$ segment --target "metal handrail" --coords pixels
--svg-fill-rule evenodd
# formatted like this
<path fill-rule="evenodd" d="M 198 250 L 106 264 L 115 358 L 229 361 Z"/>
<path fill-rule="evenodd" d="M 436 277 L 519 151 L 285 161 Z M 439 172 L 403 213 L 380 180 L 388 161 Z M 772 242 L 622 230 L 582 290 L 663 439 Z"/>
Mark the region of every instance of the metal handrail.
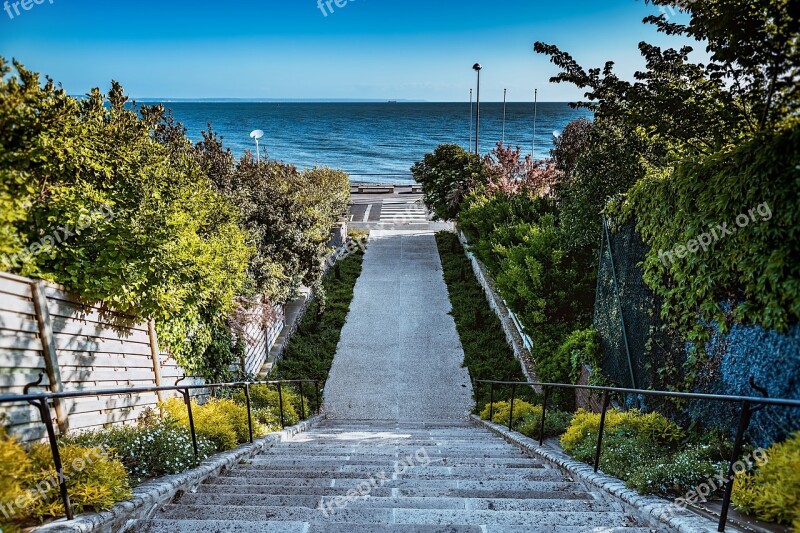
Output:
<path fill-rule="evenodd" d="M 489 421 L 493 423 L 495 386 L 512 386 L 508 428 L 513 431 L 513 416 L 516 388 L 522 386 L 539 387 L 543 392 L 541 423 L 539 438 L 539 446 L 544 444 L 545 420 L 550 389 L 560 389 L 583 390 L 602 392 L 602 405 L 600 423 L 595 453 L 594 472 L 598 472 L 601 456 L 606 416 L 611 400 L 611 394 L 627 394 L 692 400 L 713 401 L 741 404 L 741 410 L 732 454 L 728 467 L 728 472 L 718 528 L 719 533 L 725 531 L 731 501 L 735 471 L 734 466 L 741 458 L 744 436 L 755 413 L 767 406 L 774 406 L 794 408 L 800 408 L 800 400 L 761 397 L 690 393 L 611 387 L 550 383 L 486 380 L 475 380 L 476 398 L 480 398 L 480 386 L 487 383 L 490 387 Z"/>
<path fill-rule="evenodd" d="M 315 379 L 259 381 L 186 385 L 178 385 L 186 376 L 177 380 L 175 386 L 161 386 L 38 393 L 34 394 L 28 393 L 30 388 L 40 386 L 44 375 L 40 373 L 38 381 L 25 386 L 22 395 L 0 395 L 0 404 L 27 403 L 38 408 L 41 421 L 45 426 L 59 484 L 59 492 L 65 508 L 66 517 L 71 520 L 75 517 L 67 488 L 67 479 L 65 475 L 49 404 L 51 400 L 101 396 L 124 396 L 147 393 L 168 392 L 180 392 L 186 405 L 190 430 L 195 457 L 199 459 L 199 452 L 192 408 L 190 391 L 204 389 L 242 389 L 245 393 L 248 421 L 249 443 L 254 443 L 250 387 L 256 385 L 276 385 L 278 390 L 281 429 L 285 428 L 285 415 L 282 389 L 284 385 L 298 385 L 301 401 L 301 420 L 305 418 L 306 412 L 305 399 L 303 395 L 303 385 L 309 383 L 314 384 L 316 411 L 318 415 L 321 411 L 320 390 L 320 381 Z"/>

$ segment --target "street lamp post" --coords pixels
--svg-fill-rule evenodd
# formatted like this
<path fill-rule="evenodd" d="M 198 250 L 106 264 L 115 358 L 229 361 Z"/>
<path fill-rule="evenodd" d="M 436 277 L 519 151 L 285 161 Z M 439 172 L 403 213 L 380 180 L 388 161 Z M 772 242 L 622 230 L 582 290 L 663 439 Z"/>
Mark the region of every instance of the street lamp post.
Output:
<path fill-rule="evenodd" d="M 469 140 L 468 151 L 472 151 L 473 133 L 473 122 L 474 118 L 473 109 L 473 90 L 471 87 L 470 92 L 470 117 L 469 136 Z"/>
<path fill-rule="evenodd" d="M 507 91 L 507 89 L 504 89 L 503 110 L 502 134 L 501 137 L 501 145 L 505 146 L 504 140 L 505 138 L 506 111 Z"/>
<path fill-rule="evenodd" d="M 259 140 L 264 136 L 264 132 L 261 130 L 255 130 L 249 135 L 255 140 L 257 152 L 257 161 L 260 162 L 260 155 Z"/>
<path fill-rule="evenodd" d="M 535 154 L 536 132 L 537 113 L 538 95 L 538 89 L 535 89 L 534 108 L 533 132 L 532 148 L 532 152 L 531 156 L 532 160 L 535 160 Z"/>
<path fill-rule="evenodd" d="M 482 67 L 478 62 L 472 67 L 477 73 L 477 84 L 476 107 L 476 123 L 475 146 L 475 151 L 476 155 L 479 155 L 479 144 L 480 122 L 480 72 Z"/>

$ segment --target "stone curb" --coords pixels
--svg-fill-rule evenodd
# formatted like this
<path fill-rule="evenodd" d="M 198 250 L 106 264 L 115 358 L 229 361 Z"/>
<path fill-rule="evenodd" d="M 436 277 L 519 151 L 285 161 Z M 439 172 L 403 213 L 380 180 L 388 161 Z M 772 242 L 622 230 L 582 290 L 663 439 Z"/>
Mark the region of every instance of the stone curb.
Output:
<path fill-rule="evenodd" d="M 716 521 L 699 516 L 688 510 L 679 508 L 667 500 L 653 496 L 644 496 L 625 486 L 624 481 L 599 473 L 595 473 L 592 467 L 554 449 L 539 446 L 538 442 L 519 433 L 510 431 L 505 427 L 483 420 L 472 414 L 470 419 L 477 425 L 482 425 L 512 443 L 566 470 L 580 481 L 604 491 L 618 500 L 633 514 L 647 523 L 648 527 L 653 527 L 662 531 L 669 531 L 679 533 L 714 533 L 718 530 Z M 726 531 L 742 531 L 729 524 Z"/>
<path fill-rule="evenodd" d="M 475 276 L 484 291 L 488 304 L 500 321 L 508 342 L 520 364 L 523 373 L 529 382 L 537 382 L 532 356 L 523 341 L 521 333 L 511 317 L 510 311 L 496 290 L 494 284 L 485 267 L 469 249 L 469 243 L 463 231 L 456 227 L 455 232 L 464 249 L 465 254 L 470 261 Z M 540 393 L 539 387 L 533 388 Z"/>
<path fill-rule="evenodd" d="M 323 419 L 325 415 L 318 415 L 297 425 L 258 439 L 252 444 L 242 445 L 235 449 L 217 454 L 207 459 L 198 467 L 180 474 L 167 476 L 144 483 L 134 489 L 132 499 L 118 503 L 107 511 L 83 514 L 70 521 L 63 519 L 46 524 L 35 529 L 35 533 L 65 533 L 70 532 L 93 533 L 116 533 L 124 530 L 130 521 L 147 518 L 160 507 L 172 500 L 177 493 L 191 491 L 211 476 L 217 475 L 222 471 L 248 459 L 282 441 L 299 433 L 305 432 Z"/>

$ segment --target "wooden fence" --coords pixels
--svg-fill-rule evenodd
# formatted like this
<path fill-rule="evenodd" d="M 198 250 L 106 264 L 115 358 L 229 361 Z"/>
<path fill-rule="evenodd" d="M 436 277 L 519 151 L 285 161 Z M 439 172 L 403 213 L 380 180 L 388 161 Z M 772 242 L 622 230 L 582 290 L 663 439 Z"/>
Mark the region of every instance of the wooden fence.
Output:
<path fill-rule="evenodd" d="M 0 394 L 21 394 L 25 385 L 36 381 L 41 373 L 45 375 L 41 386 L 52 392 L 171 385 L 186 374 L 172 357 L 160 351 L 154 322 L 112 311 L 99 303 L 88 303 L 57 285 L 0 272 Z M 136 421 L 145 409 L 153 407 L 166 395 L 149 394 L 62 400 L 54 403 L 54 417 L 61 432 L 97 428 Z M 263 320 L 255 319 L 244 327 L 246 352 L 240 365 L 247 374 L 263 372 L 272 348 L 282 338 L 284 344 L 293 331 L 309 298 L 309 294 L 302 294 L 296 302 L 274 308 L 272 324 L 265 327 Z M 0 406 L 0 422 L 22 441 L 42 439 L 45 431 L 34 408 L 23 405 Z M 342 246 L 347 240 L 347 224 L 342 222 L 332 230 L 330 245 L 335 248 Z M 201 380 L 189 378 L 180 383 L 199 384 Z"/>
<path fill-rule="evenodd" d="M 35 382 L 40 373 L 44 373 L 42 386 L 51 391 L 68 391 L 107 388 L 171 385 L 185 373 L 174 359 L 159 350 L 154 323 L 108 310 L 100 304 L 87 304 L 56 285 L 0 272 L 0 394 L 20 394 L 27 383 Z M 60 431 L 95 428 L 136 420 L 146 408 L 155 406 L 160 398 L 154 393 L 133 396 L 97 397 L 57 401 L 53 407 Z M 13 405 L 0 409 L 5 425 L 15 436 L 27 441 L 41 438 L 45 428 L 38 422 L 38 414 L 32 407 Z"/>

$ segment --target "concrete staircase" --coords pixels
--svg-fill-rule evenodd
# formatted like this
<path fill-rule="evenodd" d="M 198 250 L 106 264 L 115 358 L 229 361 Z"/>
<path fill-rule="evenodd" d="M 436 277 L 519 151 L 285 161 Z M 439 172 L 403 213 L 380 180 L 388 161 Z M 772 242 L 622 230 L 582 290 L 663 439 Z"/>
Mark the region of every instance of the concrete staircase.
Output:
<path fill-rule="evenodd" d="M 207 480 L 195 493 L 186 493 L 148 519 L 134 523 L 131 530 L 138 533 L 307 532 L 315 533 L 446 532 L 643 532 L 652 530 L 639 525 L 619 504 L 577 482 L 559 469 L 525 455 L 517 448 L 487 430 L 462 422 L 450 421 L 415 424 L 392 422 L 325 421 L 310 431 L 284 441 L 248 462 Z"/>

